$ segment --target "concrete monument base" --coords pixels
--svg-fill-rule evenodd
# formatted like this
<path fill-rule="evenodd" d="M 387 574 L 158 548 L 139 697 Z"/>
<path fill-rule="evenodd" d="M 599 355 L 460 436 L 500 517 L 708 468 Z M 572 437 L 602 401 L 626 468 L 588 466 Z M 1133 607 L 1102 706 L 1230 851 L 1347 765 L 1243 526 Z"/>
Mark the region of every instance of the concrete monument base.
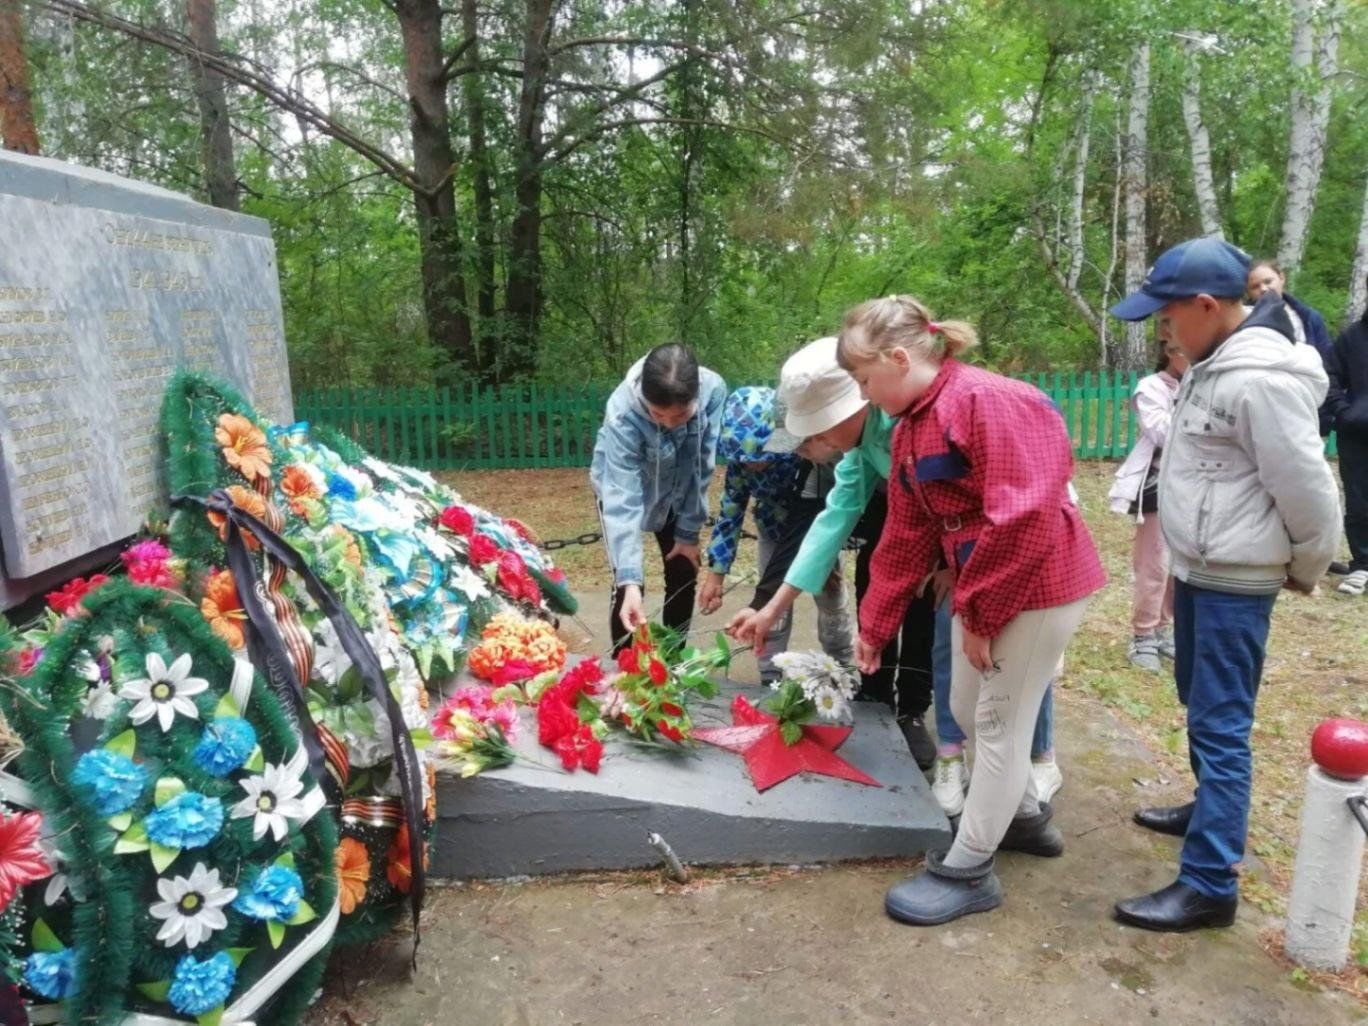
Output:
<path fill-rule="evenodd" d="M 857 703 L 854 731 L 836 753 L 882 783 L 881 788 L 805 773 L 758 794 L 751 782 L 742 756 L 703 743 L 675 753 L 635 746 L 616 738 L 608 742 L 599 774 L 563 771 L 553 753 L 537 744 L 535 724 L 529 717 L 515 746 L 520 759 L 512 766 L 465 779 L 438 768 L 438 822 L 429 869 L 433 877 L 460 878 L 547 874 L 581 870 L 634 868 L 660 864 L 661 854 L 647 842 L 648 833 L 659 833 L 685 864 L 809 863 L 916 854 L 950 842 L 949 827 L 885 705 Z M 766 690 L 729 686 L 715 700 L 690 706 L 697 727 L 731 725 L 729 703 L 738 690 L 759 702 Z"/>

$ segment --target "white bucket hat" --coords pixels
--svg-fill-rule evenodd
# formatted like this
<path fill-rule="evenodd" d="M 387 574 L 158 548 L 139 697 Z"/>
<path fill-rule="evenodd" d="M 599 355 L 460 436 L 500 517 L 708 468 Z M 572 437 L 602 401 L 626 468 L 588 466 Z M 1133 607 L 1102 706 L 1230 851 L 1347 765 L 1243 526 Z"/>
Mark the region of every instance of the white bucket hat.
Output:
<path fill-rule="evenodd" d="M 855 414 L 866 404 L 854 379 L 839 364 L 836 357 L 837 341 L 836 337 L 826 337 L 810 343 L 791 356 L 783 366 L 776 394 L 776 422 L 781 409 L 783 414 L 783 428 L 776 427 L 764 449 L 771 452 L 791 452 L 807 438 L 824 433 Z"/>

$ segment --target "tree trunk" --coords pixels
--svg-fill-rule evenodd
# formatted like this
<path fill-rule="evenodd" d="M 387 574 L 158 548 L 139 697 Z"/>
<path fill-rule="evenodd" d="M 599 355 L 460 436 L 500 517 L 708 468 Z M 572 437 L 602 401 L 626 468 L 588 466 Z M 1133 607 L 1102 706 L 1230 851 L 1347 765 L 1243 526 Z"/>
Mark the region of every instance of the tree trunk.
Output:
<path fill-rule="evenodd" d="M 1066 279 L 1070 289 L 1077 290 L 1084 259 L 1084 203 L 1091 130 L 1091 117 L 1097 86 L 1096 80 L 1090 75 L 1085 84 L 1075 135 L 1075 164 L 1067 223 L 1065 244 L 1069 254 Z"/>
<path fill-rule="evenodd" d="M 394 6 L 400 25 L 404 50 L 405 77 L 409 95 L 411 134 L 416 182 L 415 201 L 419 234 L 424 302 L 430 339 L 448 355 L 448 371 L 467 377 L 477 370 L 472 340 L 455 197 L 455 162 L 449 125 L 442 41 L 443 13 L 438 0 L 402 0 Z"/>
<path fill-rule="evenodd" d="M 1366 178 L 1363 205 L 1353 266 L 1349 288 L 1348 306 L 1346 312 L 1346 322 L 1351 323 L 1364 315 L 1365 304 L 1368 300 L 1368 281 L 1364 281 L 1368 274 L 1368 180 Z"/>
<path fill-rule="evenodd" d="M 544 107 L 549 63 L 548 45 L 553 25 L 555 0 L 526 0 L 523 69 L 515 138 L 515 209 L 511 225 L 506 303 L 509 330 L 500 354 L 499 380 L 533 371 L 536 367 L 539 321 L 542 306 L 541 257 L 541 211 Z"/>
<path fill-rule="evenodd" d="M 678 220 L 680 285 L 676 332 L 681 341 L 692 337 L 691 325 L 695 306 L 692 258 L 694 250 L 692 243 L 696 227 L 694 223 L 695 168 L 698 162 L 701 133 L 695 119 L 699 117 L 698 57 L 691 54 L 680 71 L 679 92 L 680 149 L 679 216 Z M 696 45 L 698 37 L 697 0 L 681 0 L 685 42 L 692 46 Z"/>
<path fill-rule="evenodd" d="M 201 118 L 202 150 L 206 188 L 213 206 L 235 211 L 239 209 L 239 192 L 232 144 L 230 120 L 223 77 L 192 58 L 189 65 Z M 186 5 L 189 37 L 199 49 L 212 53 L 219 53 L 215 0 L 187 0 Z"/>
<path fill-rule="evenodd" d="M 1323 163 L 1332 95 L 1331 82 L 1336 72 L 1341 10 L 1339 0 L 1328 0 L 1322 8 L 1318 0 L 1293 0 L 1292 62 L 1294 77 L 1291 100 L 1292 122 L 1290 134 L 1286 182 L 1286 201 L 1278 257 L 1283 272 L 1291 278 L 1302 258 Z M 1318 39 L 1316 25 L 1318 8 L 1321 22 Z"/>
<path fill-rule="evenodd" d="M 0 0 L 0 139 L 5 149 L 28 154 L 37 154 L 41 151 L 33 115 L 20 6 L 18 0 Z"/>
<path fill-rule="evenodd" d="M 1185 78 L 1182 107 L 1189 138 L 1195 190 L 1203 236 L 1224 238 L 1212 172 L 1210 138 L 1202 116 L 1199 47 L 1188 39 L 1185 43 L 1186 55 Z"/>
<path fill-rule="evenodd" d="M 1150 88 L 1149 81 L 1150 45 L 1143 42 L 1135 51 L 1130 70 L 1130 93 L 1124 164 L 1125 192 L 1125 286 L 1127 293 L 1139 288 L 1145 276 L 1147 267 L 1146 206 L 1147 176 L 1146 170 L 1148 113 Z M 1120 363 L 1121 369 L 1142 369 L 1146 363 L 1146 331 L 1144 322 L 1127 324 L 1124 349 Z"/>
<path fill-rule="evenodd" d="M 464 76 L 464 94 L 471 160 L 474 173 L 474 199 L 476 254 L 478 332 L 477 354 L 481 373 L 487 372 L 493 367 L 497 334 L 495 322 L 495 231 L 492 190 L 484 120 L 484 80 L 482 71 L 473 71 Z M 467 56 L 472 67 L 480 64 L 478 0 L 462 0 L 463 37 L 469 42 Z"/>

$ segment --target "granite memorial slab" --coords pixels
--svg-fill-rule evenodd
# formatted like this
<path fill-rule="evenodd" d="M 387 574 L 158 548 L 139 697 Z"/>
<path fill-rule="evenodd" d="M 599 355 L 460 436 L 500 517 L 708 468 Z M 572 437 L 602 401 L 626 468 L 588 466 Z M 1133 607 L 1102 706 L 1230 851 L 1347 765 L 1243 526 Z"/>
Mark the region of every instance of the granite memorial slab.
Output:
<path fill-rule="evenodd" d="M 535 722 L 528 718 L 513 746 L 519 757 L 513 765 L 464 779 L 438 765 L 438 817 L 430 870 L 432 877 L 483 878 L 660 865 L 662 854 L 648 843 L 648 833 L 659 833 L 686 864 L 788 864 L 913 855 L 950 844 L 950 830 L 888 709 L 880 703 L 855 703 L 853 732 L 836 753 L 879 781 L 879 788 L 808 773 L 788 780 L 762 793 L 755 791 L 740 755 L 705 744 L 672 752 L 643 748 L 618 739 L 607 742 L 599 774 L 563 771 L 554 753 L 538 745 Z M 730 702 L 739 689 L 727 686 L 717 698 L 690 706 L 696 727 L 731 725 Z M 765 695 L 758 688 L 740 689 L 755 702 Z"/>
<path fill-rule="evenodd" d="M 267 221 L 210 207 L 161 188 L 61 162 L 0 151 L 0 488 L 0 607 L 6 608 L 87 567 L 137 530 L 149 511 L 165 504 L 158 419 L 164 386 L 178 366 L 211 372 L 234 384 L 256 408 L 284 425 L 293 419 L 274 247 Z"/>

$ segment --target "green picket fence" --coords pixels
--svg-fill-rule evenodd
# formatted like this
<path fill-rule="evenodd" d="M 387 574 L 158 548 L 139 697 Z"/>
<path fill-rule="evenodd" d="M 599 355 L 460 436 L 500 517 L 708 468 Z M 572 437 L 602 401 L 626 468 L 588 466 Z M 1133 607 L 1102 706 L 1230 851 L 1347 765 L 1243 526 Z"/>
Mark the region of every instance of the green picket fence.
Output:
<path fill-rule="evenodd" d="M 380 459 L 431 470 L 584 467 L 590 464 L 595 437 L 614 382 L 556 386 L 512 385 L 495 388 L 458 387 L 452 388 L 334 388 L 301 390 L 295 394 L 296 419 L 337 428 Z M 1058 405 L 1068 425 L 1076 457 L 1083 459 L 1120 459 L 1134 445 L 1137 427 L 1129 401 L 1139 374 L 1102 372 L 1021 374 L 1020 378 L 1041 388 Z M 1333 436 L 1328 451 L 1334 455 Z"/>

